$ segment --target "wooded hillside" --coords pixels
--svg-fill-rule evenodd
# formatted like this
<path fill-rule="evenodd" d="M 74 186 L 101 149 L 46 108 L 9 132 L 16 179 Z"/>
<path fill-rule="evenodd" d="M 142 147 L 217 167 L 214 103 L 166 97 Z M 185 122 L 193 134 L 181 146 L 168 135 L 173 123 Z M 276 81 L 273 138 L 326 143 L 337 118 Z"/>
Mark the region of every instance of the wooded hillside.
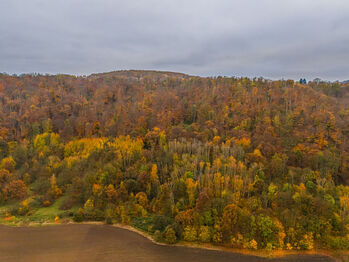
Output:
<path fill-rule="evenodd" d="M 289 80 L 272 81 L 263 79 L 233 78 L 222 77 L 204 78 L 177 73 L 148 71 L 121 71 L 80 77 L 61 75 L 27 75 L 15 76 L 0 74 L 0 203 L 7 209 L 3 213 L 4 220 L 34 218 L 39 210 L 59 205 L 55 217 L 62 220 L 71 217 L 76 221 L 89 220 L 105 220 L 109 223 L 120 222 L 133 225 L 154 235 L 157 240 L 172 243 L 182 239 L 197 242 L 209 242 L 241 248 L 293 249 L 332 248 L 330 249 L 349 248 L 349 125 L 349 84 L 314 82 L 303 84 Z"/>

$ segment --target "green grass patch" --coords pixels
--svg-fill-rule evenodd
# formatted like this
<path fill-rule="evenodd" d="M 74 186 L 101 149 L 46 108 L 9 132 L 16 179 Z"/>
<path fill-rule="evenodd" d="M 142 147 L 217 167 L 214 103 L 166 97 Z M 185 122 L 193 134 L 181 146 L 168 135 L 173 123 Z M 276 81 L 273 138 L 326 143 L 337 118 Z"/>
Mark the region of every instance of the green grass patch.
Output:
<path fill-rule="evenodd" d="M 25 215 L 6 216 L 6 214 L 11 213 L 10 211 L 20 205 L 19 201 L 10 202 L 0 206 L 0 224 L 11 225 L 25 224 L 27 223 L 34 222 L 38 223 L 53 222 L 57 216 L 60 218 L 72 218 L 74 213 L 79 209 L 79 206 L 74 206 L 68 210 L 61 210 L 59 209 L 64 202 L 69 196 L 63 196 L 55 201 L 51 206 L 47 207 L 40 207 L 36 208 L 32 206 L 27 214 Z"/>
<path fill-rule="evenodd" d="M 54 221 L 55 217 L 57 216 L 61 217 L 66 216 L 67 212 L 70 212 L 65 210 L 60 210 L 59 208 L 65 200 L 65 197 L 63 196 L 54 202 L 51 206 L 47 207 L 42 207 L 38 209 L 29 217 L 31 221 L 45 222 Z"/>
<path fill-rule="evenodd" d="M 18 206 L 19 204 L 19 202 L 15 200 L 11 200 L 13 201 L 10 201 L 5 204 L 0 205 L 0 214 L 1 218 L 3 216 L 12 209 Z"/>
<path fill-rule="evenodd" d="M 150 217 L 143 218 L 141 217 L 137 217 L 132 219 L 132 226 L 136 228 L 142 230 L 140 231 L 148 232 L 149 230 L 149 226 L 153 225 L 152 224 L 152 218 Z"/>

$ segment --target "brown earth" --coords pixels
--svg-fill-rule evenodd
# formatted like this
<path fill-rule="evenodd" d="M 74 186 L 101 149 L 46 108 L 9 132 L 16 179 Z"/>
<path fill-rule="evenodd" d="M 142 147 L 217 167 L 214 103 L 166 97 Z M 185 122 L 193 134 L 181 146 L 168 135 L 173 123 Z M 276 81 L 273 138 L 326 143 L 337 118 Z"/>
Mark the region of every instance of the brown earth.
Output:
<path fill-rule="evenodd" d="M 82 261 L 87 262 L 115 261 L 120 262 L 160 262 L 164 261 L 169 262 L 193 262 L 197 261 L 204 262 L 230 262 L 237 261 L 241 262 L 268 261 L 333 261 L 331 258 L 318 255 L 295 255 L 282 258 L 278 258 L 273 260 L 265 258 L 235 253 L 186 247 L 158 245 L 152 242 L 143 236 L 125 229 L 106 225 L 84 225 L 73 224 L 69 225 L 32 227 L 14 227 L 0 226 L 0 262 L 56 262 L 78 262 Z"/>

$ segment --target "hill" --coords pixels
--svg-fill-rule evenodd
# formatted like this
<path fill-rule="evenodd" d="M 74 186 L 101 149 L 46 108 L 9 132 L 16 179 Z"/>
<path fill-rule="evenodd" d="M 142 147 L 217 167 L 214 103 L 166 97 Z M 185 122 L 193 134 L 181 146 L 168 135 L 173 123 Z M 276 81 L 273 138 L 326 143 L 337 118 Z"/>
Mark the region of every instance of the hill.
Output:
<path fill-rule="evenodd" d="M 341 83 L 316 83 L 300 84 L 290 80 L 271 81 L 262 79 L 215 77 L 205 78 L 178 73 L 132 70 L 95 74 L 85 77 L 62 75 L 0 75 L 0 197 L 4 221 L 46 220 L 50 219 L 100 220 L 130 224 L 149 232 L 157 239 L 171 243 L 181 240 L 214 243 L 241 248 L 310 249 L 314 248 L 343 249 L 349 248 L 349 139 L 349 85 Z"/>
<path fill-rule="evenodd" d="M 103 78 L 113 78 L 118 79 L 122 78 L 130 80 L 141 80 L 145 78 L 150 78 L 154 80 L 161 81 L 165 80 L 167 78 L 187 78 L 190 76 L 182 73 L 163 71 L 141 70 L 122 70 L 120 71 L 115 71 L 104 73 L 92 74 L 87 77 L 94 79 Z"/>

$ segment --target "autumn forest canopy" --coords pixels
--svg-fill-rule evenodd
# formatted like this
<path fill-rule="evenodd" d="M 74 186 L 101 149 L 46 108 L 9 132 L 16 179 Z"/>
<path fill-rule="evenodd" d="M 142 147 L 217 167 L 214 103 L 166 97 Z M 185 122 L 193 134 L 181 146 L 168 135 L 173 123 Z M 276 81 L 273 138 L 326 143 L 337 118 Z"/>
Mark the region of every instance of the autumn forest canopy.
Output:
<path fill-rule="evenodd" d="M 178 73 L 147 71 L 119 71 L 82 77 L 63 75 L 14 75 L 0 74 L 0 214 L 2 222 L 54 220 L 97 221 L 128 224 L 148 232 L 158 241 L 173 243 L 184 240 L 189 242 L 210 243 L 238 248 L 261 249 L 349 249 L 349 84 L 318 82 L 301 83 L 290 80 L 271 81 L 260 78 L 196 77 Z"/>

